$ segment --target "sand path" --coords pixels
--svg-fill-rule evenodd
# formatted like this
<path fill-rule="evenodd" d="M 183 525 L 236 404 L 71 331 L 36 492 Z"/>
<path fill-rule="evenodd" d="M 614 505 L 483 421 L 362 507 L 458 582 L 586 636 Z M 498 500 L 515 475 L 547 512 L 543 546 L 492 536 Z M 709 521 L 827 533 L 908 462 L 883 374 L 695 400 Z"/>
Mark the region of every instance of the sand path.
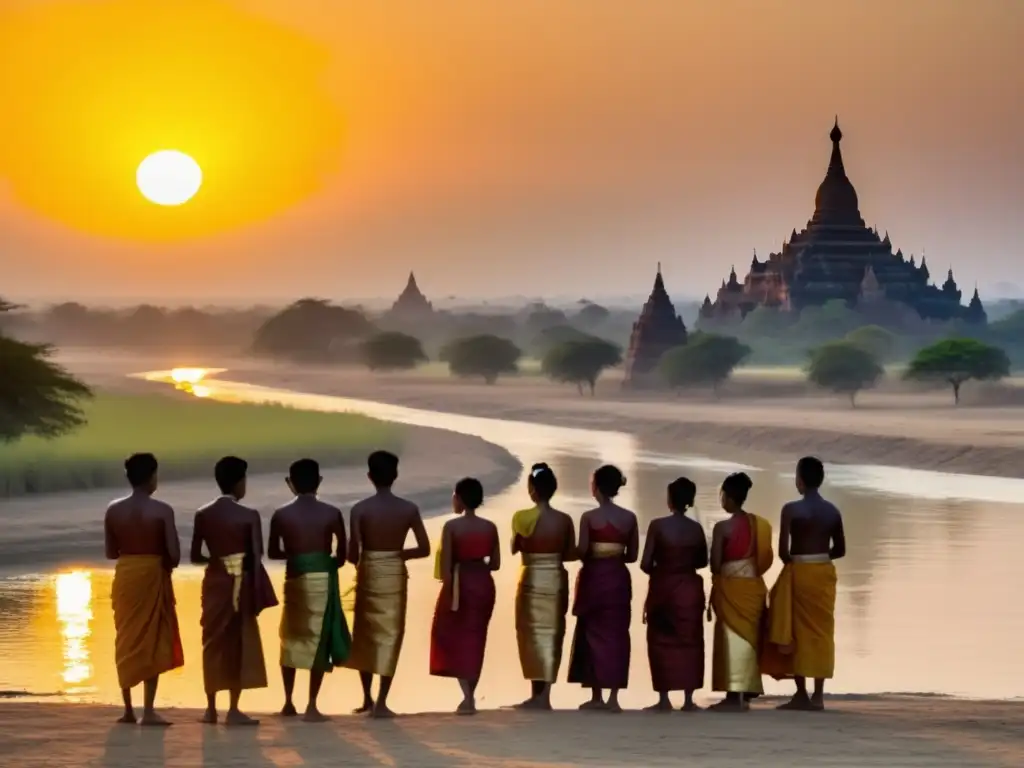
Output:
<path fill-rule="evenodd" d="M 895 768 L 907 766 L 1006 767 L 1024 766 L 1024 704 L 972 702 L 916 697 L 875 697 L 834 702 L 829 712 L 818 714 L 780 713 L 769 708 L 744 715 L 626 713 L 620 716 L 559 711 L 550 716 L 493 710 L 470 719 L 436 714 L 405 716 L 386 723 L 346 715 L 321 726 L 267 716 L 258 728 L 241 730 L 198 725 L 199 711 L 167 710 L 176 726 L 159 731 L 112 724 L 119 713 L 115 708 L 78 705 L 22 704 L 0 705 L 0 765 L 27 768 L 65 766 L 125 768 L 206 766 L 260 768 L 275 766 L 377 766 L 412 768 L 493 766 L 507 768 L 572 768 L 576 766 L 713 766 Z"/>

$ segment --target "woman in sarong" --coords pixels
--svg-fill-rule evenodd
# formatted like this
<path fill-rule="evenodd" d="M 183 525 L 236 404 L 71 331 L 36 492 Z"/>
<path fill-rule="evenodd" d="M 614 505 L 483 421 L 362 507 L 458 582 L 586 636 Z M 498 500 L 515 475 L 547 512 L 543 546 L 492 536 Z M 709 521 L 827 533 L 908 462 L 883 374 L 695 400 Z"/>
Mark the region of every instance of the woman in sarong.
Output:
<path fill-rule="evenodd" d="M 551 507 L 550 502 L 558 487 L 556 476 L 546 463 L 533 464 L 528 477 L 528 490 L 534 506 L 516 512 L 513 518 L 512 554 L 522 553 L 522 568 L 515 600 L 515 621 L 520 661 L 524 678 L 531 681 L 531 696 L 520 704 L 519 708 L 550 710 L 551 687 L 558 675 L 562 656 L 568 606 L 568 577 L 563 563 L 577 559 L 575 527 L 569 515 Z"/>
<path fill-rule="evenodd" d="M 441 546 L 438 551 L 435 575 L 443 582 L 435 608 L 431 636 L 430 675 L 457 678 L 464 697 L 456 712 L 465 715 L 476 714 L 475 693 L 483 665 L 488 629 L 495 602 L 495 588 L 492 573 L 500 567 L 500 550 L 498 532 L 495 524 L 476 515 L 483 501 L 483 487 L 476 478 L 464 478 L 455 485 L 452 502 L 457 518 L 447 522 L 443 529 Z"/>
<path fill-rule="evenodd" d="M 759 663 L 759 655 L 767 592 L 763 577 L 773 561 L 771 525 L 761 517 L 745 512 L 743 506 L 753 482 L 745 473 L 736 473 L 727 477 L 721 486 L 720 501 L 729 518 L 716 524 L 713 531 L 710 562 L 713 576 L 709 619 L 713 608 L 715 616 L 712 680 L 714 691 L 726 692 L 726 698 L 711 708 L 720 710 L 743 711 L 748 708 L 748 700 L 763 693 Z"/>
<path fill-rule="evenodd" d="M 582 516 L 578 547 L 582 565 L 577 578 L 573 612 L 577 619 L 570 660 L 569 681 L 591 689 L 592 697 L 580 709 L 622 712 L 617 698 L 619 690 L 627 687 L 630 658 L 631 580 L 626 564 L 637 562 L 639 542 L 637 519 L 633 512 L 617 505 L 614 500 L 626 481 L 620 470 L 612 465 L 604 465 L 595 472 L 592 481 L 592 492 L 599 505 Z M 604 688 L 610 691 L 607 703 L 603 697 Z"/>
<path fill-rule="evenodd" d="M 694 503 L 697 486 L 687 478 L 681 476 L 667 487 L 668 508 L 672 515 L 652 521 L 648 530 L 640 567 L 650 578 L 644 618 L 647 629 L 647 647 L 653 687 L 659 694 L 659 701 L 646 709 L 650 711 L 673 711 L 668 692 L 682 690 L 686 696 L 682 711 L 699 710 L 693 701 L 693 692 L 703 686 L 705 660 L 703 623 L 705 607 L 704 583 L 697 570 L 708 566 L 707 539 L 700 523 L 685 516 Z"/>

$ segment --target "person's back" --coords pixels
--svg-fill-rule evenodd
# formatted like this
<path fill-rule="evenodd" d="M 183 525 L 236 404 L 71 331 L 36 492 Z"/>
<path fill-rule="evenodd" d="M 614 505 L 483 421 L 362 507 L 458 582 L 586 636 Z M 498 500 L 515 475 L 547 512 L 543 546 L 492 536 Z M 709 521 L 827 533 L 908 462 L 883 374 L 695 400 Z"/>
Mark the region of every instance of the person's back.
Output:
<path fill-rule="evenodd" d="M 301 555 L 322 553 L 331 554 L 339 528 L 339 520 L 344 520 L 341 511 L 336 507 L 319 499 L 315 495 L 302 494 L 275 510 L 273 517 L 271 543 L 280 542 L 279 552 L 271 552 L 271 557 L 277 559 L 274 555 L 283 555 L 285 559 Z M 344 555 L 344 547 L 340 552 Z"/>
<path fill-rule="evenodd" d="M 196 528 L 200 529 L 211 558 L 222 559 L 238 554 L 257 555 L 262 553 L 262 545 L 257 549 L 255 545 L 258 539 L 256 533 L 261 523 L 259 512 L 228 496 L 222 496 L 203 507 L 196 514 Z"/>
<path fill-rule="evenodd" d="M 841 529 L 842 521 L 840 512 L 836 506 L 822 497 L 817 490 L 812 490 L 798 500 L 788 503 L 782 513 L 788 517 L 790 538 L 789 549 L 790 555 L 802 556 L 827 554 L 831 553 L 837 534 Z"/>
<path fill-rule="evenodd" d="M 386 451 L 376 451 L 368 457 L 368 478 L 376 489 L 374 494 L 354 505 L 351 514 L 350 560 L 357 565 L 357 574 L 353 629 L 353 644 L 348 666 L 359 671 L 365 699 L 357 712 L 366 712 L 375 717 L 393 717 L 387 701 L 404 638 L 408 589 L 406 560 L 426 558 L 430 555 L 430 543 L 418 506 L 394 494 L 392 488 L 398 477 L 398 457 Z M 372 678 L 376 673 L 381 679 L 377 700 L 371 696 Z M 405 546 L 410 530 L 414 535 L 416 543 L 411 549 Z"/>
<path fill-rule="evenodd" d="M 167 557 L 169 567 L 176 567 L 179 563 L 173 559 L 168 545 L 167 530 L 168 519 L 173 519 L 173 511 L 169 505 L 151 497 L 132 494 L 126 497 L 116 500 L 109 505 L 104 519 L 109 542 L 115 547 L 116 556 L 112 558 L 128 555 L 154 555 Z"/>
<path fill-rule="evenodd" d="M 532 534 L 527 537 L 520 537 L 517 548 L 520 552 L 536 554 L 556 554 L 561 556 L 563 560 L 573 560 L 575 553 L 575 532 L 572 518 L 567 514 L 544 504 L 540 510 Z"/>
<path fill-rule="evenodd" d="M 708 554 L 706 534 L 700 523 L 682 514 L 673 515 L 654 521 L 653 563 L 654 569 L 677 573 L 693 573 L 708 565 Z"/>

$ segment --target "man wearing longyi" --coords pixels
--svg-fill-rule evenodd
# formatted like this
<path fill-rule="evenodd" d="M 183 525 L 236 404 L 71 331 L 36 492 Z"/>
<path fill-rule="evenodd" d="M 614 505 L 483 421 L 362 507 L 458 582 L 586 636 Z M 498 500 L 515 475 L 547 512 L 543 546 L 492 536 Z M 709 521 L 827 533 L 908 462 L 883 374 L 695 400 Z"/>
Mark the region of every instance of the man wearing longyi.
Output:
<path fill-rule="evenodd" d="M 311 459 L 301 459 L 291 465 L 287 482 L 296 498 L 277 510 L 271 518 L 268 557 L 286 561 L 284 600 L 280 629 L 282 675 L 286 700 L 280 715 L 295 716 L 297 712 L 292 700 L 297 669 L 310 670 L 309 698 L 303 719 L 309 722 L 321 722 L 327 719 L 318 711 L 317 700 L 324 674 L 343 664 L 350 652 L 351 638 L 341 607 L 338 570 L 345 563 L 346 534 L 341 510 L 318 499 L 317 492 L 322 481 L 318 463 Z M 336 543 L 336 554 L 332 554 L 332 544 Z"/>
<path fill-rule="evenodd" d="M 352 531 L 348 558 L 357 565 L 352 652 L 346 666 L 359 671 L 363 689 L 363 704 L 355 712 L 368 712 L 375 717 L 392 717 L 394 713 L 388 708 L 387 699 L 396 670 L 405 630 L 408 577 L 405 561 L 429 557 L 430 544 L 419 509 L 415 504 L 394 494 L 392 488 L 398 476 L 398 457 L 386 451 L 376 451 L 368 457 L 368 477 L 375 489 L 375 494 L 353 505 L 350 522 Z M 380 686 L 376 702 L 372 696 L 373 675 L 380 675 Z M 410 530 L 415 535 L 416 547 L 406 549 L 405 545 Z"/>
<path fill-rule="evenodd" d="M 257 616 L 264 608 L 278 604 L 261 562 L 263 548 L 261 519 L 258 512 L 239 503 L 246 493 L 247 462 L 231 455 L 218 461 L 214 470 L 215 479 L 222 495 L 199 510 L 195 516 L 190 555 L 192 564 L 206 564 L 201 593 L 204 688 L 207 696 L 207 709 L 201 721 L 212 725 L 217 722 L 216 693 L 229 690 L 230 702 L 225 721 L 227 725 L 255 725 L 259 723 L 239 710 L 241 691 L 267 687 L 267 676 Z M 204 543 L 210 556 L 203 554 Z"/>
<path fill-rule="evenodd" d="M 115 658 L 125 711 L 119 723 L 136 723 L 130 690 L 139 683 L 144 683 L 144 707 L 141 725 L 164 726 L 171 724 L 155 713 L 155 699 L 159 675 L 182 666 L 184 662 L 170 572 L 180 563 L 180 547 L 172 507 L 152 497 L 157 487 L 158 462 L 151 453 L 132 454 L 125 462 L 126 476 L 132 488 L 131 495 L 111 503 L 106 512 L 104 524 L 106 558 L 117 561 L 111 594 L 115 631 Z"/>
<path fill-rule="evenodd" d="M 780 523 L 779 555 L 785 565 L 770 593 L 767 636 L 761 662 L 762 673 L 781 679 L 795 679 L 796 693 L 781 709 L 820 710 L 824 708 L 824 680 L 833 678 L 835 657 L 834 628 L 837 576 L 833 561 L 844 556 L 846 549 L 842 518 L 838 509 L 820 495 L 819 490 L 824 480 L 824 469 L 821 461 L 813 457 L 804 457 L 797 464 L 795 485 L 803 498 L 783 506 Z M 808 696 L 806 678 L 814 679 L 814 693 Z"/>

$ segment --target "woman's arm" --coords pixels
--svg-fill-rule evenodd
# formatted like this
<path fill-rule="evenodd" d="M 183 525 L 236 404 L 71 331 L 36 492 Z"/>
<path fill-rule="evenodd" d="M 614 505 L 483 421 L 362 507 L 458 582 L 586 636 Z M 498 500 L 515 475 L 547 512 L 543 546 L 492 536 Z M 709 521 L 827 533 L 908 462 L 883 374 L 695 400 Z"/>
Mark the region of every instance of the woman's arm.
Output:
<path fill-rule="evenodd" d="M 710 565 L 712 573 L 718 575 L 721 571 L 725 541 L 724 522 L 720 522 L 715 524 L 712 535 L 712 540 L 710 556 Z"/>
<path fill-rule="evenodd" d="M 654 564 L 655 538 L 657 534 L 657 528 L 656 521 L 652 521 L 649 525 L 645 539 L 645 544 L 640 564 L 640 568 L 645 574 L 649 575 L 653 572 Z"/>
<path fill-rule="evenodd" d="M 500 539 L 496 525 L 494 526 L 493 537 L 493 544 L 492 551 L 489 558 L 489 566 L 491 571 L 499 571 L 501 564 L 501 552 Z"/>
<path fill-rule="evenodd" d="M 639 525 L 635 514 L 633 514 L 633 519 L 628 541 L 624 555 L 624 561 L 628 564 L 637 562 L 639 551 Z"/>

